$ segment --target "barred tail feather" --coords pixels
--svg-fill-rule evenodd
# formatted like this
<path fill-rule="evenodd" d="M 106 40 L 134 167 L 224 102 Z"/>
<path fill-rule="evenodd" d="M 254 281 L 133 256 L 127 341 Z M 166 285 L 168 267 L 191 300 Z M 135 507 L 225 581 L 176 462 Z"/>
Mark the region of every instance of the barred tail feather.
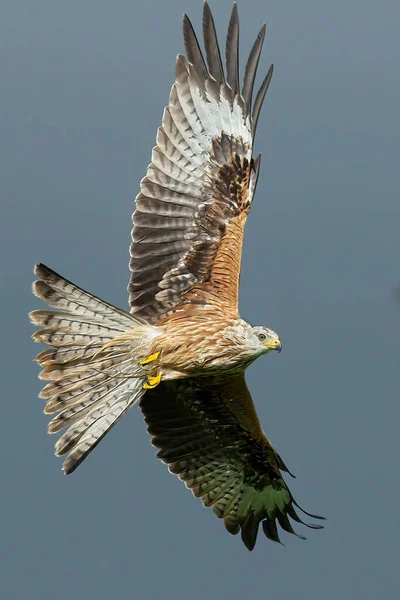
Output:
<path fill-rule="evenodd" d="M 58 310 L 37 310 L 30 313 L 32 323 L 41 327 L 33 336 L 34 341 L 50 344 L 51 348 L 40 353 L 35 359 L 43 368 L 39 378 L 52 381 L 40 391 L 40 397 L 47 399 L 45 414 L 58 413 L 49 424 L 49 433 L 55 433 L 64 428 L 68 428 L 56 443 L 56 455 L 69 454 L 62 467 L 65 473 L 72 473 L 115 424 L 143 395 L 143 373 L 132 359 L 132 342 L 136 337 L 140 343 L 154 336 L 154 329 L 144 325 L 143 321 L 101 300 L 71 283 L 44 265 L 35 265 L 34 273 L 40 278 L 33 285 L 33 293 Z"/>
<path fill-rule="evenodd" d="M 72 473 L 98 444 L 106 434 L 120 419 L 142 396 L 144 392 L 142 379 L 127 379 L 119 385 L 115 387 L 114 392 L 107 393 L 100 404 L 70 426 L 64 434 L 58 439 L 54 452 L 59 456 L 70 452 L 63 464 L 63 469 L 66 474 Z"/>

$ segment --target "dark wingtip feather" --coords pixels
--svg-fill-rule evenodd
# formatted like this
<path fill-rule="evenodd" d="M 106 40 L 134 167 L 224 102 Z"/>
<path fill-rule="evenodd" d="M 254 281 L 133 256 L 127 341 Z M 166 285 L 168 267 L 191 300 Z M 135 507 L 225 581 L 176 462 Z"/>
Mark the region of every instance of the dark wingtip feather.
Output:
<path fill-rule="evenodd" d="M 279 543 L 283 545 L 279 537 L 278 531 L 277 529 L 276 520 L 273 518 L 267 518 L 262 521 L 263 530 L 266 537 L 272 541 Z"/>
<path fill-rule="evenodd" d="M 287 508 L 287 512 L 290 517 L 297 522 L 302 524 L 308 528 L 317 530 L 320 529 L 324 529 L 324 525 L 314 524 L 310 524 L 303 521 L 299 516 L 291 503 Z M 292 502 L 303 512 L 309 516 L 313 518 L 320 519 L 324 520 L 326 518 L 319 516 L 310 514 L 302 509 L 292 498 Z"/>
<path fill-rule="evenodd" d="M 296 478 L 296 477 L 289 469 L 285 463 L 280 455 L 276 452 L 276 456 L 278 464 L 279 469 L 289 474 L 292 478 Z M 259 170 L 260 165 L 258 164 L 256 168 L 256 162 L 260 163 L 259 162 L 261 158 L 261 157 L 260 153 L 255 160 L 254 163 L 254 169 L 257 175 Z"/>
<path fill-rule="evenodd" d="M 259 521 L 255 517 L 253 511 L 250 511 L 241 527 L 241 537 L 243 542 L 250 552 L 252 551 L 255 545 L 257 537 L 259 526 Z"/>
<path fill-rule="evenodd" d="M 240 89 L 239 76 L 239 21 L 237 5 L 238 4 L 234 3 L 228 28 L 226 47 L 226 59 L 227 81 L 228 84 L 232 89 L 235 95 L 239 93 Z"/>
<path fill-rule="evenodd" d="M 279 512 L 278 511 L 277 517 L 279 524 L 283 530 L 294 535 L 299 538 L 303 540 L 304 540 L 308 539 L 304 536 L 299 534 L 295 531 L 291 525 L 289 520 L 286 514 Z"/>
<path fill-rule="evenodd" d="M 203 9 L 203 31 L 204 43 L 208 65 L 209 74 L 221 85 L 225 82 L 225 78 L 219 49 L 214 20 L 211 11 L 207 2 L 204 2 Z"/>
<path fill-rule="evenodd" d="M 254 140 L 256 132 L 259 116 L 265 96 L 269 87 L 272 78 L 274 67 L 272 63 L 260 87 L 255 100 L 252 112 L 252 135 Z"/>
<path fill-rule="evenodd" d="M 251 51 L 245 68 L 245 72 L 242 91 L 242 95 L 246 106 L 247 112 L 249 115 L 251 108 L 253 88 L 258 65 L 261 52 L 265 37 L 266 28 L 266 24 L 264 23 L 259 32 Z"/>
<path fill-rule="evenodd" d="M 183 34 L 185 47 L 188 60 L 192 64 L 199 79 L 205 81 L 208 77 L 208 73 L 198 40 L 191 22 L 188 16 L 184 13 L 183 20 Z"/>
<path fill-rule="evenodd" d="M 321 516 L 310 513 L 303 509 L 296 501 L 292 496 L 292 501 L 295 506 L 305 514 L 310 517 L 313 518 L 320 520 L 326 520 L 326 517 Z"/>

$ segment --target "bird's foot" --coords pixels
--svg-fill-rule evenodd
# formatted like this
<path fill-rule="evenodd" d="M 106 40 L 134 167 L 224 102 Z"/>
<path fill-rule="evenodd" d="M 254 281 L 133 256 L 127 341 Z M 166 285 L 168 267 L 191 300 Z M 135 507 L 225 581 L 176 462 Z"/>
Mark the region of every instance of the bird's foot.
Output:
<path fill-rule="evenodd" d="M 148 382 L 144 383 L 143 388 L 146 389 L 153 389 L 160 383 L 161 379 L 161 374 L 160 372 L 155 376 L 148 376 Z"/>
<path fill-rule="evenodd" d="M 156 361 L 159 356 L 160 352 L 153 353 L 155 354 L 150 355 L 139 363 L 141 365 L 145 365 L 150 363 Z"/>

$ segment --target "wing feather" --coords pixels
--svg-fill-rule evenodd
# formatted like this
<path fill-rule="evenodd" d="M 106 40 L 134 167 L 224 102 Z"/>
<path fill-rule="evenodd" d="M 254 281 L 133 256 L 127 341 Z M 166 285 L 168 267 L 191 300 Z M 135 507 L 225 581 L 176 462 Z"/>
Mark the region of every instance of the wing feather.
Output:
<path fill-rule="evenodd" d="M 211 12 L 208 3 L 204 1 L 203 22 L 203 34 L 208 66 L 209 73 L 219 84 L 223 84 L 225 80 L 217 37 L 216 33 L 214 20 Z"/>
<path fill-rule="evenodd" d="M 272 73 L 270 69 L 257 96 L 253 111 L 254 124 L 251 113 L 251 98 L 264 35 L 263 27 L 254 45 L 246 67 L 242 92 L 239 87 L 238 60 L 239 24 L 236 4 L 233 8 L 228 31 L 225 56 L 226 62 L 226 79 L 211 11 L 205 2 L 203 17 L 203 28 L 206 63 L 190 21 L 185 14 L 183 28 L 187 58 L 178 55 L 176 63 L 176 76 L 157 136 L 157 144 L 152 153 L 152 161 L 142 182 L 134 213 L 130 264 L 131 276 L 129 285 L 131 312 L 151 323 L 172 315 L 178 307 L 190 306 L 195 298 L 200 302 L 195 286 L 201 286 L 201 303 L 224 305 L 226 312 L 237 313 L 239 275 L 244 227 L 254 191 L 258 168 L 251 157 L 255 126 Z"/>
<path fill-rule="evenodd" d="M 234 4 L 228 29 L 226 48 L 226 58 L 227 80 L 228 85 L 231 87 L 234 95 L 238 94 L 240 89 L 239 78 L 239 25 L 237 5 L 235 2 Z"/>
<path fill-rule="evenodd" d="M 273 65 L 271 65 L 261 85 L 256 97 L 253 108 L 252 117 L 252 132 L 253 138 L 255 137 L 260 111 L 267 91 L 269 87 L 273 72 Z"/>
<path fill-rule="evenodd" d="M 185 46 L 188 59 L 200 77 L 199 80 L 203 82 L 207 81 L 208 73 L 207 68 L 194 30 L 190 20 L 185 13 L 183 20 L 183 33 Z"/>
<path fill-rule="evenodd" d="M 154 390 L 150 391 L 139 402 L 154 446 L 158 448 L 157 456 L 168 465 L 171 472 L 177 475 L 204 505 L 212 508 L 217 517 L 223 519 L 227 530 L 234 535 L 241 531 L 243 541 L 250 551 L 255 545 L 260 522 L 262 522 L 265 535 L 275 541 L 279 541 L 277 522 L 286 532 L 295 533 L 287 516 L 303 524 L 295 509 L 296 503 L 280 473 L 282 462 L 279 456 L 262 431 L 250 394 L 245 383 L 244 375 L 235 377 L 223 378 L 201 377 L 164 383 Z M 321 528 L 318 524 L 312 528 Z"/>
<path fill-rule="evenodd" d="M 266 26 L 264 23 L 258 34 L 249 56 L 245 69 L 244 79 L 243 84 L 242 95 L 248 111 L 250 112 L 251 108 L 253 90 L 259 61 L 263 44 L 265 38 Z"/>

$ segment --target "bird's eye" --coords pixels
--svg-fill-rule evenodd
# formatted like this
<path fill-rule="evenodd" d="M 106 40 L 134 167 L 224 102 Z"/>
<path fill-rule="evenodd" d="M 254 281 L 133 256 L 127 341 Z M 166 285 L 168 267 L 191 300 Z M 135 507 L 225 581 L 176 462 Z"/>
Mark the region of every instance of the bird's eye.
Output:
<path fill-rule="evenodd" d="M 260 333 L 258 336 L 259 340 L 262 342 L 266 340 L 266 335 L 264 333 Z"/>

